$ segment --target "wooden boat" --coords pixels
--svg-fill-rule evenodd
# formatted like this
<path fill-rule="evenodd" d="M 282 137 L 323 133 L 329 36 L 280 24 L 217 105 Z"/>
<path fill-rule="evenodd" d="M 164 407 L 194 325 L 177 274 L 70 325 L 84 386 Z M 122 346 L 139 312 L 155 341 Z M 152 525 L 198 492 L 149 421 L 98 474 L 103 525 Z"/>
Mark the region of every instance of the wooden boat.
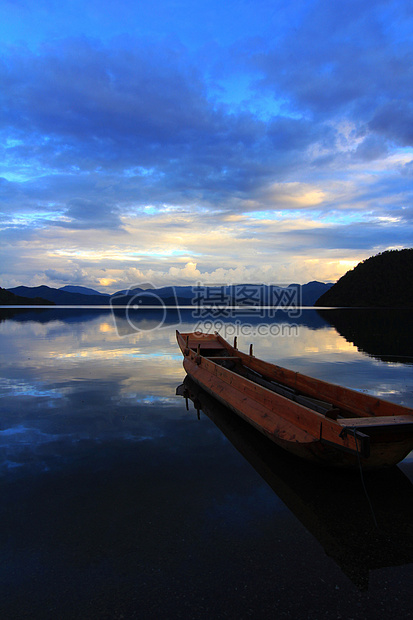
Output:
<path fill-rule="evenodd" d="M 184 368 L 194 381 L 277 444 L 297 456 L 331 466 L 370 469 L 392 466 L 404 459 L 413 448 L 413 410 L 372 396 L 307 376 L 261 360 L 253 356 L 252 345 L 249 354 L 238 351 L 235 339 L 233 347 L 218 334 L 206 334 L 201 332 L 181 333 L 177 331 L 177 340 L 184 357 Z"/>

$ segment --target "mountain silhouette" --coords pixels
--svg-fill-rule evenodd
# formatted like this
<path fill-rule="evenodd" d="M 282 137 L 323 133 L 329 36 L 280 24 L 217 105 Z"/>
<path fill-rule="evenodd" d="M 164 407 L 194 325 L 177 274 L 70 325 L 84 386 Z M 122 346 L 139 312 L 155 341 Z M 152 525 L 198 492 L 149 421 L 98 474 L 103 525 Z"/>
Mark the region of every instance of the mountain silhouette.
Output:
<path fill-rule="evenodd" d="M 339 279 L 337 283 L 321 296 L 314 304 L 319 307 L 348 307 L 409 308 L 413 307 L 413 249 L 404 249 L 402 250 L 390 250 L 369 258 L 359 264 Z"/>
<path fill-rule="evenodd" d="M 53 301 L 42 298 L 40 296 L 26 297 L 15 294 L 9 290 L 0 287 L 0 305 L 54 305 Z"/>
<path fill-rule="evenodd" d="M 128 305 L 135 299 L 142 305 L 153 305 L 157 301 L 166 305 L 191 305 L 213 304 L 215 298 L 217 306 L 230 305 L 267 305 L 272 306 L 293 304 L 297 306 L 313 306 L 318 297 L 333 285 L 316 281 L 312 281 L 303 285 L 291 284 L 287 287 L 258 284 L 241 284 L 226 286 L 166 286 L 158 288 L 136 288 L 119 291 L 111 295 L 85 287 L 68 285 L 58 289 L 46 286 L 31 287 L 19 286 L 7 290 L 12 293 L 29 299 L 30 304 L 35 297 L 40 297 L 57 305 Z"/>

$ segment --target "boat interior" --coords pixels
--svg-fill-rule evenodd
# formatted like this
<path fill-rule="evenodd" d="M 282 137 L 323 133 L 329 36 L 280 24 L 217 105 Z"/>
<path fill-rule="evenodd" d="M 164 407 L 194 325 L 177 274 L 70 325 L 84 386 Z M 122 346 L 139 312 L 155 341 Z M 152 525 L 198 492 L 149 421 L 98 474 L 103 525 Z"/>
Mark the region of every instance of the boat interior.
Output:
<path fill-rule="evenodd" d="M 232 356 L 225 346 L 216 341 L 206 341 L 201 343 L 188 343 L 190 349 L 195 353 L 257 384 L 319 413 L 331 419 L 348 418 L 354 418 L 354 412 L 339 408 L 330 403 L 323 400 L 311 397 L 293 388 L 278 382 L 254 370 L 244 363 L 239 356 Z M 250 350 L 250 355 L 252 355 L 252 344 Z M 236 348 L 236 341 L 234 341 L 234 348 Z"/>

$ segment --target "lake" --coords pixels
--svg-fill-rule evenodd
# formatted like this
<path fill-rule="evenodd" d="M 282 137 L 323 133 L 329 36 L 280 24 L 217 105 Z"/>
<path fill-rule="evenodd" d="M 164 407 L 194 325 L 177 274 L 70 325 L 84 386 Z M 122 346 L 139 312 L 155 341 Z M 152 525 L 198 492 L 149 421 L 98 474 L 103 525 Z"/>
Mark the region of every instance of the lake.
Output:
<path fill-rule="evenodd" d="M 0 422 L 1 547 L 1 617 L 9 619 L 126 618 L 306 618 L 387 619 L 413 616 L 413 458 L 409 457 L 393 470 L 364 474 L 364 487 L 359 473 L 338 472 L 309 465 L 282 452 L 209 397 L 201 395 L 195 404 L 179 395 L 185 376 L 174 330 L 216 329 L 231 342 L 236 334 L 239 348 L 245 352 L 253 341 L 255 355 L 301 372 L 413 407 L 413 337 L 409 311 L 303 310 L 290 317 L 286 311 L 264 316 L 194 316 L 190 311 L 136 314 L 71 308 L 39 310 L 0 310 L 1 401 Z"/>

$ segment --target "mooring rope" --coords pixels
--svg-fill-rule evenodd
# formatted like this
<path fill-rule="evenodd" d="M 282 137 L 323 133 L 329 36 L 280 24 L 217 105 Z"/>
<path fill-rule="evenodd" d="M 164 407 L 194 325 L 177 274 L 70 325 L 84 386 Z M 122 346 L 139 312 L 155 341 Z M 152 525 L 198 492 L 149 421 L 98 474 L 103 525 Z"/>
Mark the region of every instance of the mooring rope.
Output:
<path fill-rule="evenodd" d="M 360 474 L 362 485 L 372 516 L 375 526 L 378 530 L 378 524 L 375 515 L 373 507 L 365 485 L 364 477 L 362 467 L 359 450 L 356 432 L 356 428 L 355 427 L 347 429 L 353 433 L 356 445 L 356 450 Z"/>

